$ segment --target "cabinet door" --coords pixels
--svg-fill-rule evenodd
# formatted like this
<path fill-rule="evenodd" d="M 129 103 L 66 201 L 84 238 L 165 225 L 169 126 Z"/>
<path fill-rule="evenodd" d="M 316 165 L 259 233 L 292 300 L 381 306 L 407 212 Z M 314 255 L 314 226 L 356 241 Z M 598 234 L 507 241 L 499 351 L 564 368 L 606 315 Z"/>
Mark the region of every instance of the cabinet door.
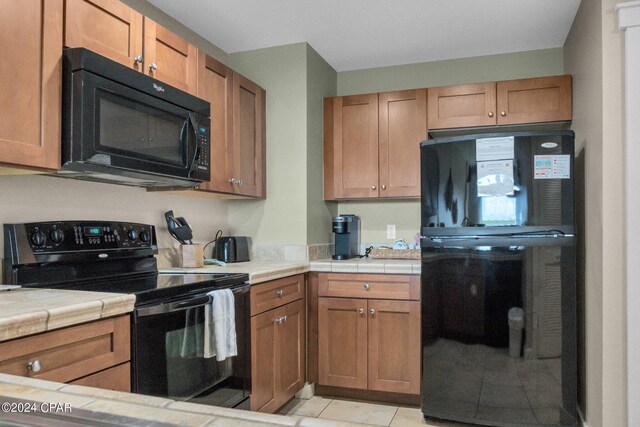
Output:
<path fill-rule="evenodd" d="M 0 16 L 0 50 L 2 57 L 0 64 L 0 162 L 26 166 L 55 169 L 60 167 L 61 80 L 62 24 L 63 5 L 61 0 L 45 1 L 25 0 L 21 1 L 4 2 Z"/>
<path fill-rule="evenodd" d="M 117 0 L 65 0 L 65 31 L 64 44 L 68 47 L 83 47 L 109 58 L 126 66 L 141 70 L 142 63 L 136 62 L 134 58 L 143 54 L 142 45 L 142 15 L 124 4 Z"/>
<path fill-rule="evenodd" d="M 276 319 L 284 315 L 284 308 L 278 308 L 258 315 L 251 318 L 251 356 L 252 378 L 251 410 L 272 413 L 280 406 L 277 387 L 279 375 L 278 368 L 278 355 L 276 351 L 277 329 Z"/>
<path fill-rule="evenodd" d="M 495 82 L 461 85 L 428 89 L 428 129 L 435 129 L 465 127 L 496 125 L 496 86 Z"/>
<path fill-rule="evenodd" d="M 414 301 L 369 300 L 368 305 L 368 342 L 369 346 L 368 369 L 368 386 L 369 390 L 416 394 L 420 393 L 421 352 L 420 321 L 420 302 Z"/>
<path fill-rule="evenodd" d="M 325 117 L 329 115 L 334 118 L 331 127 L 331 133 L 325 132 L 325 148 L 329 148 L 329 152 L 325 151 L 325 199 L 360 198 L 375 198 L 379 197 L 378 183 L 378 94 L 373 94 L 331 98 L 325 105 Z M 331 186 L 330 190 L 327 185 Z"/>
<path fill-rule="evenodd" d="M 265 117 L 265 91 L 254 83 L 234 71 L 233 78 L 233 175 L 229 178 L 233 180 L 233 191 L 237 194 L 265 198 Z"/>
<path fill-rule="evenodd" d="M 210 129 L 210 165 L 217 165 L 211 169 L 210 181 L 201 183 L 198 188 L 202 190 L 226 192 L 233 192 L 233 187 L 229 181 L 233 168 L 232 145 L 232 104 L 233 96 L 232 71 L 226 66 L 201 52 L 199 52 L 198 67 L 198 96 L 210 102 L 211 106 L 210 118 L 211 122 Z"/>
<path fill-rule="evenodd" d="M 278 347 L 279 355 L 281 404 L 285 403 L 290 399 L 303 387 L 305 379 L 305 329 L 306 331 L 305 319 L 304 300 L 299 300 L 283 306 L 286 318 L 278 326 Z"/>
<path fill-rule="evenodd" d="M 318 298 L 318 337 L 319 359 L 318 363 L 319 375 L 319 384 L 324 385 L 363 389 L 367 389 L 367 300 L 359 299 Z"/>
<path fill-rule="evenodd" d="M 197 51 L 195 47 L 145 16 L 144 21 L 144 72 L 150 76 L 196 96 L 197 90 Z"/>
<path fill-rule="evenodd" d="M 379 197 L 420 197 L 420 142 L 427 139 L 427 89 L 379 93 Z"/>
<path fill-rule="evenodd" d="M 117 391 L 130 392 L 131 390 L 131 367 L 129 362 L 122 364 L 85 377 L 71 382 L 69 384 L 85 386 Z"/>
<path fill-rule="evenodd" d="M 556 121 L 567 121 L 572 119 L 572 79 L 570 75 L 558 76 L 497 82 L 498 121 L 499 125 Z"/>

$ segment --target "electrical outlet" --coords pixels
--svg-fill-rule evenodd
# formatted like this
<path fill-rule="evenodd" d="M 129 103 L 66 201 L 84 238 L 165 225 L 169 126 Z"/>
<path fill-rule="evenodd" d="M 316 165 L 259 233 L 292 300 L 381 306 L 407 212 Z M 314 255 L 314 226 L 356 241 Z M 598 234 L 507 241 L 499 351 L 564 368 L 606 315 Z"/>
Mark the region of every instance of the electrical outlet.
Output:
<path fill-rule="evenodd" d="M 396 239 L 396 228 L 395 224 L 388 224 L 387 227 L 387 239 Z"/>

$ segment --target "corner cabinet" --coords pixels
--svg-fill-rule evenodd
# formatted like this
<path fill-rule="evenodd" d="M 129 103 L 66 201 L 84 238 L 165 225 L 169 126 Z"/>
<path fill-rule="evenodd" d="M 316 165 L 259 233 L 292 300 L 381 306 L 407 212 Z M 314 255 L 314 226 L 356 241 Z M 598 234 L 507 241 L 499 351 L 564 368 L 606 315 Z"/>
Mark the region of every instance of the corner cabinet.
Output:
<path fill-rule="evenodd" d="M 130 391 L 130 318 L 128 314 L 110 318 L 16 339 L 0 343 L 0 372 L 8 374 L 120 391 Z"/>
<path fill-rule="evenodd" d="M 0 67 L 0 163 L 10 166 L 18 166 L 49 169 L 56 169 L 60 167 L 61 148 L 60 143 L 61 133 L 61 66 L 63 27 L 63 0 L 22 0 L 3 3 L 0 19 L 0 50 L 2 54 L 2 61 Z"/>
<path fill-rule="evenodd" d="M 427 138 L 427 120 L 426 89 L 328 98 L 324 102 L 324 200 L 386 198 L 418 198 L 420 193 L 419 170 L 419 143 Z"/>
<path fill-rule="evenodd" d="M 317 318 L 317 365 L 318 371 L 317 380 L 319 385 L 418 395 L 420 391 L 421 354 L 420 317 L 420 291 L 419 276 L 405 275 L 320 273 L 317 277 L 318 285 Z"/>
<path fill-rule="evenodd" d="M 429 88 L 428 99 L 429 129 L 440 129 L 485 126 L 505 125 L 560 121 L 568 121 L 572 119 L 572 79 L 570 75 L 557 76 L 463 85 L 434 88 Z"/>
<path fill-rule="evenodd" d="M 211 106 L 211 152 L 212 163 L 219 166 L 211 171 L 210 181 L 199 184 L 198 191 L 223 193 L 260 198 L 266 198 L 266 179 L 265 174 L 266 144 L 266 93 L 262 88 L 204 53 L 200 53 L 198 69 L 198 96 L 210 102 Z"/>
<path fill-rule="evenodd" d="M 305 355 L 306 343 L 305 276 L 298 275 L 253 285 L 251 289 L 251 356 L 252 378 L 251 410 L 273 413 L 290 400 L 303 386 L 305 381 L 306 359 Z"/>
<path fill-rule="evenodd" d="M 65 0 L 65 24 L 64 45 L 68 47 L 83 47 L 194 95 L 197 90 L 197 49 L 187 42 L 118 0 Z"/>

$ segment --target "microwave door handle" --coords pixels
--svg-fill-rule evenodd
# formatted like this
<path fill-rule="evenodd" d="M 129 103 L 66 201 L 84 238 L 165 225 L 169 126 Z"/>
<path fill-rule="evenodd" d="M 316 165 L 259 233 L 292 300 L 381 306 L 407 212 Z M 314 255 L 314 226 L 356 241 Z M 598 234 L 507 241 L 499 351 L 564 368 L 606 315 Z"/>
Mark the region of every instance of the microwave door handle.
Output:
<path fill-rule="evenodd" d="M 189 176 L 191 176 L 196 165 L 196 161 L 199 157 L 200 153 L 199 152 L 200 150 L 198 142 L 198 136 L 196 123 L 195 118 L 193 113 L 189 113 L 189 116 L 185 124 L 189 123 L 188 124 L 193 132 L 193 140 L 189 139 L 189 146 L 190 150 L 193 154 L 192 158 L 188 152 L 188 155 L 191 159 L 189 171 Z"/>

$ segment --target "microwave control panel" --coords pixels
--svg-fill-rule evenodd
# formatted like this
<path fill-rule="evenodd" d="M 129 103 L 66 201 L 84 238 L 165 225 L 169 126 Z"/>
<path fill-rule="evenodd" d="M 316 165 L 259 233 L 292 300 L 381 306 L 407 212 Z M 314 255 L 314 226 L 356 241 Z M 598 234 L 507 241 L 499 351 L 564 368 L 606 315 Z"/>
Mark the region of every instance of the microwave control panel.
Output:
<path fill-rule="evenodd" d="M 205 180 L 206 181 L 210 179 L 210 134 L 209 119 L 207 118 L 201 117 L 196 125 L 197 145 L 197 149 L 193 174 L 193 178 Z"/>
<path fill-rule="evenodd" d="M 16 229 L 15 235 L 17 240 L 26 239 L 34 254 L 68 252 L 117 250 L 147 248 L 151 248 L 156 245 L 154 226 L 145 224 L 121 222 L 87 221 L 60 221 L 54 222 L 31 223 L 15 225 Z"/>

